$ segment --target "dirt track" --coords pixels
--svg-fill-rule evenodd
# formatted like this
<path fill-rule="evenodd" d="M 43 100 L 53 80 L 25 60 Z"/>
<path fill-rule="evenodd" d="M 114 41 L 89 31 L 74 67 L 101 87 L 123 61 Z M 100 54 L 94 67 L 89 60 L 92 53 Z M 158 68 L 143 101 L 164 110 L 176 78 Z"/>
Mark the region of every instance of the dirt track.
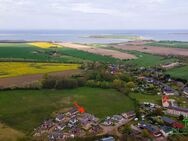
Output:
<path fill-rule="evenodd" d="M 43 75 L 44 74 L 33 74 L 31 75 L 27 75 L 14 77 L 8 78 L 0 78 L 0 88 L 4 88 L 19 87 L 23 87 L 29 85 L 27 84 L 31 84 L 31 83 L 36 81 L 42 79 Z M 75 74 L 77 74 L 81 72 L 81 70 L 67 70 L 65 70 L 67 71 L 57 72 L 47 73 L 52 76 L 69 76 Z"/>
<path fill-rule="evenodd" d="M 101 55 L 106 56 L 110 56 L 114 58 L 122 59 L 122 60 L 126 59 L 124 60 L 131 59 L 136 59 L 137 57 L 133 55 L 127 53 L 123 53 L 118 51 L 110 50 L 101 48 L 97 48 L 89 46 L 82 45 L 70 43 L 60 43 L 58 44 L 66 47 L 75 49 L 84 51 L 92 53 Z"/>
<path fill-rule="evenodd" d="M 188 49 L 176 48 L 159 47 L 150 46 L 138 45 L 139 46 L 134 45 L 124 44 L 119 44 L 121 45 L 117 45 L 113 47 L 126 50 L 133 50 L 142 52 L 154 54 L 165 55 L 183 56 L 187 56 L 188 58 Z"/>

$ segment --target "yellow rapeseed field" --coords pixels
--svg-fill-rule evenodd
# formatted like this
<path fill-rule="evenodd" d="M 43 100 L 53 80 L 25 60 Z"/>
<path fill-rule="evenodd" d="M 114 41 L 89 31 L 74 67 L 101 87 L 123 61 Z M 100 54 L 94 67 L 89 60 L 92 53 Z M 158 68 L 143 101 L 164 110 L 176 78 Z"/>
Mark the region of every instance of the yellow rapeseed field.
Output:
<path fill-rule="evenodd" d="M 62 46 L 55 44 L 47 42 L 34 42 L 30 43 L 27 44 L 29 44 L 37 47 L 44 48 L 57 47 L 62 47 Z"/>
<path fill-rule="evenodd" d="M 78 64 L 72 64 L 54 63 L 39 63 L 21 62 L 0 62 L 0 78 L 2 78 L 18 76 L 30 74 L 39 74 L 51 72 L 55 72 L 67 70 L 73 70 L 78 69 L 80 65 Z"/>

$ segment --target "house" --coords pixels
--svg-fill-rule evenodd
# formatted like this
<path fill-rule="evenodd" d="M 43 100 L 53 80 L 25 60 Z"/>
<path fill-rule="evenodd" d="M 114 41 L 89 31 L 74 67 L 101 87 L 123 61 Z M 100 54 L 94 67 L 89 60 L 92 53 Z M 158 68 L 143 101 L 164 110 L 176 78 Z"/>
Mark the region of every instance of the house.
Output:
<path fill-rule="evenodd" d="M 183 93 L 187 96 L 188 96 L 188 87 L 186 87 L 183 89 Z"/>
<path fill-rule="evenodd" d="M 160 137 L 162 135 L 159 129 L 158 128 L 153 126 L 149 124 L 144 124 L 143 122 L 138 126 L 142 129 L 146 129 L 149 133 L 155 137 Z"/>
<path fill-rule="evenodd" d="M 177 128 L 182 129 L 184 128 L 184 125 L 182 123 L 176 122 L 174 123 L 173 124 L 173 128 Z"/>
<path fill-rule="evenodd" d="M 69 122 L 69 123 L 74 125 L 75 124 L 79 121 L 75 118 L 73 120 L 72 118 Z"/>
<path fill-rule="evenodd" d="M 74 128 L 72 127 L 76 126 L 70 123 L 68 123 L 68 127 L 70 128 Z"/>
<path fill-rule="evenodd" d="M 153 83 L 154 81 L 154 79 L 149 77 L 145 77 L 144 80 L 148 83 Z"/>
<path fill-rule="evenodd" d="M 127 119 L 134 118 L 136 115 L 134 111 L 129 111 L 131 112 L 123 113 L 122 116 Z"/>
<path fill-rule="evenodd" d="M 88 119 L 89 121 L 93 122 L 97 122 L 98 121 L 98 117 L 97 119 L 94 115 L 87 113 L 85 113 L 84 117 Z"/>
<path fill-rule="evenodd" d="M 85 126 L 90 123 L 89 119 L 87 118 L 82 118 L 80 121 L 83 126 Z"/>
<path fill-rule="evenodd" d="M 92 125 L 91 130 L 90 128 L 91 132 L 96 133 L 98 133 L 102 128 L 98 125 Z"/>
<path fill-rule="evenodd" d="M 176 94 L 175 89 L 174 91 L 171 87 L 167 86 L 165 87 L 164 87 L 163 91 L 164 95 L 168 95 L 166 96 L 171 95 L 175 95 Z"/>
<path fill-rule="evenodd" d="M 167 126 L 162 126 L 161 128 L 160 126 L 160 131 L 164 137 L 168 137 L 169 135 L 173 134 L 173 131 L 171 127 Z"/>
<path fill-rule="evenodd" d="M 164 123 L 171 125 L 173 125 L 176 121 L 170 118 L 166 117 L 163 116 L 163 117 L 160 118 L 164 121 Z"/>
<path fill-rule="evenodd" d="M 73 127 L 69 132 L 73 134 L 79 134 L 81 131 L 81 129 L 76 127 Z"/>
<path fill-rule="evenodd" d="M 63 124 L 61 126 L 61 124 L 57 126 L 57 129 L 61 130 L 65 130 L 63 129 L 67 126 Z"/>
<path fill-rule="evenodd" d="M 114 115 L 114 117 L 113 115 L 111 119 L 116 122 L 121 122 L 124 118 L 122 116 L 118 115 Z"/>
<path fill-rule="evenodd" d="M 60 122 L 64 120 L 64 115 L 62 114 L 61 114 L 57 115 L 58 116 L 54 119 L 59 122 Z"/>
<path fill-rule="evenodd" d="M 53 125 L 53 124 L 52 120 L 46 120 L 48 121 L 44 121 L 44 122 L 41 126 L 42 129 L 48 129 L 52 127 Z"/>
<path fill-rule="evenodd" d="M 184 117 L 188 117 L 188 109 L 186 108 L 177 107 L 169 106 L 170 107 L 166 107 L 166 111 L 165 112 L 166 114 L 178 116 L 183 115 Z"/>
<path fill-rule="evenodd" d="M 111 117 L 107 117 L 102 124 L 106 126 L 109 126 L 113 124 L 113 121 L 112 123 Z"/>
<path fill-rule="evenodd" d="M 68 113 L 67 111 L 67 115 L 73 116 L 74 115 L 78 113 L 78 112 L 77 108 L 72 108 Z"/>
<path fill-rule="evenodd" d="M 110 136 L 110 137 L 103 138 L 99 141 L 115 141 L 114 137 Z"/>
<path fill-rule="evenodd" d="M 57 132 L 54 132 L 48 135 L 48 137 L 50 141 L 54 141 L 62 139 L 64 139 L 64 135 L 60 132 L 56 131 Z"/>

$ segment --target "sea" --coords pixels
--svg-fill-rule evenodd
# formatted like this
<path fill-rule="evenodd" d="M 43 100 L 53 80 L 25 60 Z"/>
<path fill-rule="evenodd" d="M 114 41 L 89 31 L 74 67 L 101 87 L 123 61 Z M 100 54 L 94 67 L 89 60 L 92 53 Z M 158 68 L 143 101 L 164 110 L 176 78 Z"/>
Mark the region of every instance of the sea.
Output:
<path fill-rule="evenodd" d="M 160 40 L 181 41 L 188 41 L 188 30 L 0 30 L 0 41 L 5 40 L 34 41 L 50 41 L 65 42 L 86 43 L 117 43 L 130 41 L 130 39 L 115 39 L 95 38 L 89 38 L 89 36 L 97 35 L 101 35 L 126 36 L 139 36 L 145 39 L 150 40 L 150 39 L 155 40 Z"/>

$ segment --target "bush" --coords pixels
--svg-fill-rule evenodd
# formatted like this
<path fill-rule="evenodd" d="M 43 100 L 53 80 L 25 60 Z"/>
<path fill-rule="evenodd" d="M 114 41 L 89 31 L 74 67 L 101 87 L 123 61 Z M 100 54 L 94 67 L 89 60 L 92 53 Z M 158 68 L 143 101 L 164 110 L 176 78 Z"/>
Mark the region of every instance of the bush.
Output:
<path fill-rule="evenodd" d="M 86 86 L 92 87 L 96 87 L 96 82 L 93 80 L 89 80 L 86 82 Z"/>
<path fill-rule="evenodd" d="M 62 78 L 56 81 L 56 83 L 55 88 L 58 89 L 69 89 L 78 87 L 78 83 L 76 79 L 68 78 Z"/>
<path fill-rule="evenodd" d="M 56 84 L 56 79 L 53 77 L 45 77 L 42 81 L 42 88 L 47 89 L 51 89 L 55 88 Z"/>
<path fill-rule="evenodd" d="M 100 87 L 103 88 L 111 88 L 111 84 L 109 82 L 103 81 L 104 82 L 100 82 Z"/>

